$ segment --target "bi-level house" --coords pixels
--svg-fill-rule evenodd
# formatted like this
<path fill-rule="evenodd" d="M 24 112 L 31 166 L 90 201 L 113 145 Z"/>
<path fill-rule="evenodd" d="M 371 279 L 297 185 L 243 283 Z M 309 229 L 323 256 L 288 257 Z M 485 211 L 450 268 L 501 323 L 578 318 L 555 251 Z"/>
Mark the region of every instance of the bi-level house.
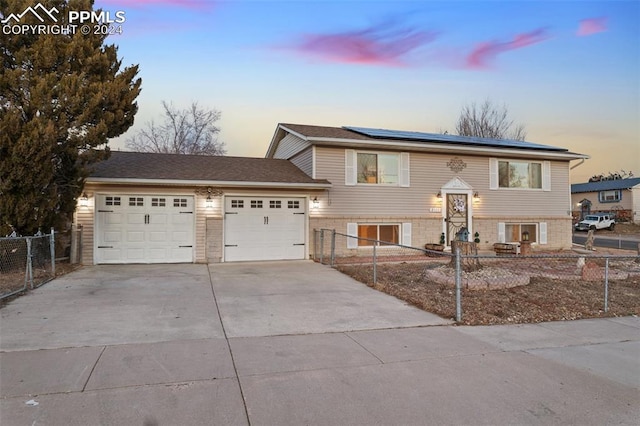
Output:
<path fill-rule="evenodd" d="M 110 159 L 98 164 L 86 183 L 76 214 L 76 223 L 84 226 L 83 263 L 217 262 L 292 259 L 305 259 L 313 254 L 313 229 L 335 229 L 339 233 L 411 246 L 439 242 L 442 234 L 447 245 L 461 227 L 466 227 L 472 240 L 477 232 L 481 248 L 490 249 L 495 242 L 517 242 L 526 231 L 535 248 L 562 249 L 571 247 L 571 199 L 569 177 L 571 161 L 589 158 L 562 148 L 526 142 L 364 128 L 278 124 L 265 158 L 211 157 L 113 152 Z M 364 255 L 371 250 L 371 241 L 342 237 L 336 247 L 339 254 Z"/>
<path fill-rule="evenodd" d="M 571 207 L 569 174 L 571 161 L 589 157 L 560 148 L 526 142 L 352 127 L 339 128 L 288 124 L 279 124 L 267 153 L 267 158 L 282 158 L 291 161 L 312 178 L 325 179 L 333 185 L 318 196 L 317 208 L 310 210 L 310 227 L 335 229 L 343 233 L 412 246 L 439 242 L 442 232 L 448 245 L 462 226 L 466 227 L 472 237 L 478 232 L 481 248 L 490 248 L 494 242 L 519 242 L 523 232 L 528 232 L 530 241 L 541 248 L 558 249 L 571 248 Z M 350 239 L 338 250 L 343 253 L 366 249 L 368 241 Z"/>

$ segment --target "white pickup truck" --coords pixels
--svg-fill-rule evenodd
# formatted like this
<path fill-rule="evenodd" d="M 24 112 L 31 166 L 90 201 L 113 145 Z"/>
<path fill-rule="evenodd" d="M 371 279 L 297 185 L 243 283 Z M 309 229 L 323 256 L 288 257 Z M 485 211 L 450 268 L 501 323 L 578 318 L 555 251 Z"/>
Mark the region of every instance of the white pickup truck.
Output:
<path fill-rule="evenodd" d="M 607 214 L 592 214 L 590 215 L 586 215 L 584 219 L 575 225 L 575 231 L 581 231 L 596 230 L 605 229 L 614 230 L 615 226 L 615 220 L 611 215 Z"/>

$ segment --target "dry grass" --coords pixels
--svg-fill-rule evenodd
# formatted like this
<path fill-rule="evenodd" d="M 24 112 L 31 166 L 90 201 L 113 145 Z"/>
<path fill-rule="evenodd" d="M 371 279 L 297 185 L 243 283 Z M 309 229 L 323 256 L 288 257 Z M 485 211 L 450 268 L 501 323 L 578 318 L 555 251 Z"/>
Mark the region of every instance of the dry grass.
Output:
<path fill-rule="evenodd" d="M 22 290 L 27 291 L 31 289 L 27 282 L 25 289 L 25 270 L 15 270 L 8 272 L 3 272 L 0 276 L 0 296 Z M 51 279 L 50 265 L 45 268 L 33 268 L 34 280 L 34 285 L 37 286 L 42 282 Z M 80 265 L 71 265 L 65 262 L 56 262 L 56 277 L 64 275 L 80 267 Z M 12 299 L 22 294 L 23 293 L 19 293 L 8 298 L 0 299 L 0 306 L 2 306 Z"/>
<path fill-rule="evenodd" d="M 610 282 L 609 293 L 609 311 L 604 313 L 604 287 L 602 281 L 586 282 L 578 279 L 556 280 L 546 278 L 532 277 L 530 285 L 505 289 L 487 290 L 462 290 L 462 324 L 474 325 L 525 323 L 534 323 L 548 321 L 635 315 L 640 315 L 640 276 L 635 275 L 623 280 Z M 455 289 L 451 286 L 429 282 L 425 277 L 425 263 L 402 263 L 378 265 L 378 284 L 371 284 L 372 270 L 371 265 L 339 266 L 339 270 L 376 289 L 396 297 L 426 311 L 434 313 L 448 319 L 455 319 Z"/>

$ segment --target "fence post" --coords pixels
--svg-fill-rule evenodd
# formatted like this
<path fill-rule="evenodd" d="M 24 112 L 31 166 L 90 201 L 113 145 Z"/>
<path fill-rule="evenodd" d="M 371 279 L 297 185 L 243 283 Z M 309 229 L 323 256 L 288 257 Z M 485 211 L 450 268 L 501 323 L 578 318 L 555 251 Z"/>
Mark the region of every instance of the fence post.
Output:
<path fill-rule="evenodd" d="M 377 284 L 377 260 L 376 243 L 374 243 L 373 248 L 373 283 L 376 284 Z"/>
<path fill-rule="evenodd" d="M 27 247 L 27 280 L 28 280 L 30 284 L 30 288 L 33 289 L 33 279 L 32 258 L 32 242 L 31 238 L 27 237 L 26 239 Z"/>
<path fill-rule="evenodd" d="M 50 248 L 51 260 L 51 266 L 52 276 L 55 277 L 55 233 L 54 228 L 51 228 Z"/>
<path fill-rule="evenodd" d="M 78 263 L 82 264 L 83 262 L 82 255 L 83 257 L 83 226 L 81 223 L 80 225 L 79 239 L 78 252 Z"/>
<path fill-rule="evenodd" d="M 607 257 L 605 258 L 604 283 L 604 313 L 608 312 L 608 290 L 609 262 L 609 258 Z"/>
<path fill-rule="evenodd" d="M 455 279 L 456 301 L 456 321 L 460 322 L 462 318 L 461 293 L 461 270 L 460 247 L 456 245 L 455 256 Z"/>
<path fill-rule="evenodd" d="M 336 233 L 335 229 L 332 230 L 331 239 L 331 259 L 330 261 L 331 267 L 334 267 L 335 261 L 335 247 L 336 237 Z"/>
<path fill-rule="evenodd" d="M 323 264 L 324 264 L 323 258 L 324 260 L 324 229 L 320 229 L 320 263 Z"/>

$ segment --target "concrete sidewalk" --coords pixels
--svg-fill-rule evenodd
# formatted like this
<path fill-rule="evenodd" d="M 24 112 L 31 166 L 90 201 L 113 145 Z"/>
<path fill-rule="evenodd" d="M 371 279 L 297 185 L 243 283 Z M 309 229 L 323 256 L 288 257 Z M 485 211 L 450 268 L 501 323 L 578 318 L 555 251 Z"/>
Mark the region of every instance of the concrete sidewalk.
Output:
<path fill-rule="evenodd" d="M 302 261 L 265 264 L 200 265 L 89 267 L 53 282 L 3 307 L 0 334 L 0 425 L 185 425 L 226 424 L 276 425 L 573 424 L 636 424 L 640 414 L 640 319 L 634 317 L 506 326 L 457 327 L 360 284 L 327 267 Z"/>

